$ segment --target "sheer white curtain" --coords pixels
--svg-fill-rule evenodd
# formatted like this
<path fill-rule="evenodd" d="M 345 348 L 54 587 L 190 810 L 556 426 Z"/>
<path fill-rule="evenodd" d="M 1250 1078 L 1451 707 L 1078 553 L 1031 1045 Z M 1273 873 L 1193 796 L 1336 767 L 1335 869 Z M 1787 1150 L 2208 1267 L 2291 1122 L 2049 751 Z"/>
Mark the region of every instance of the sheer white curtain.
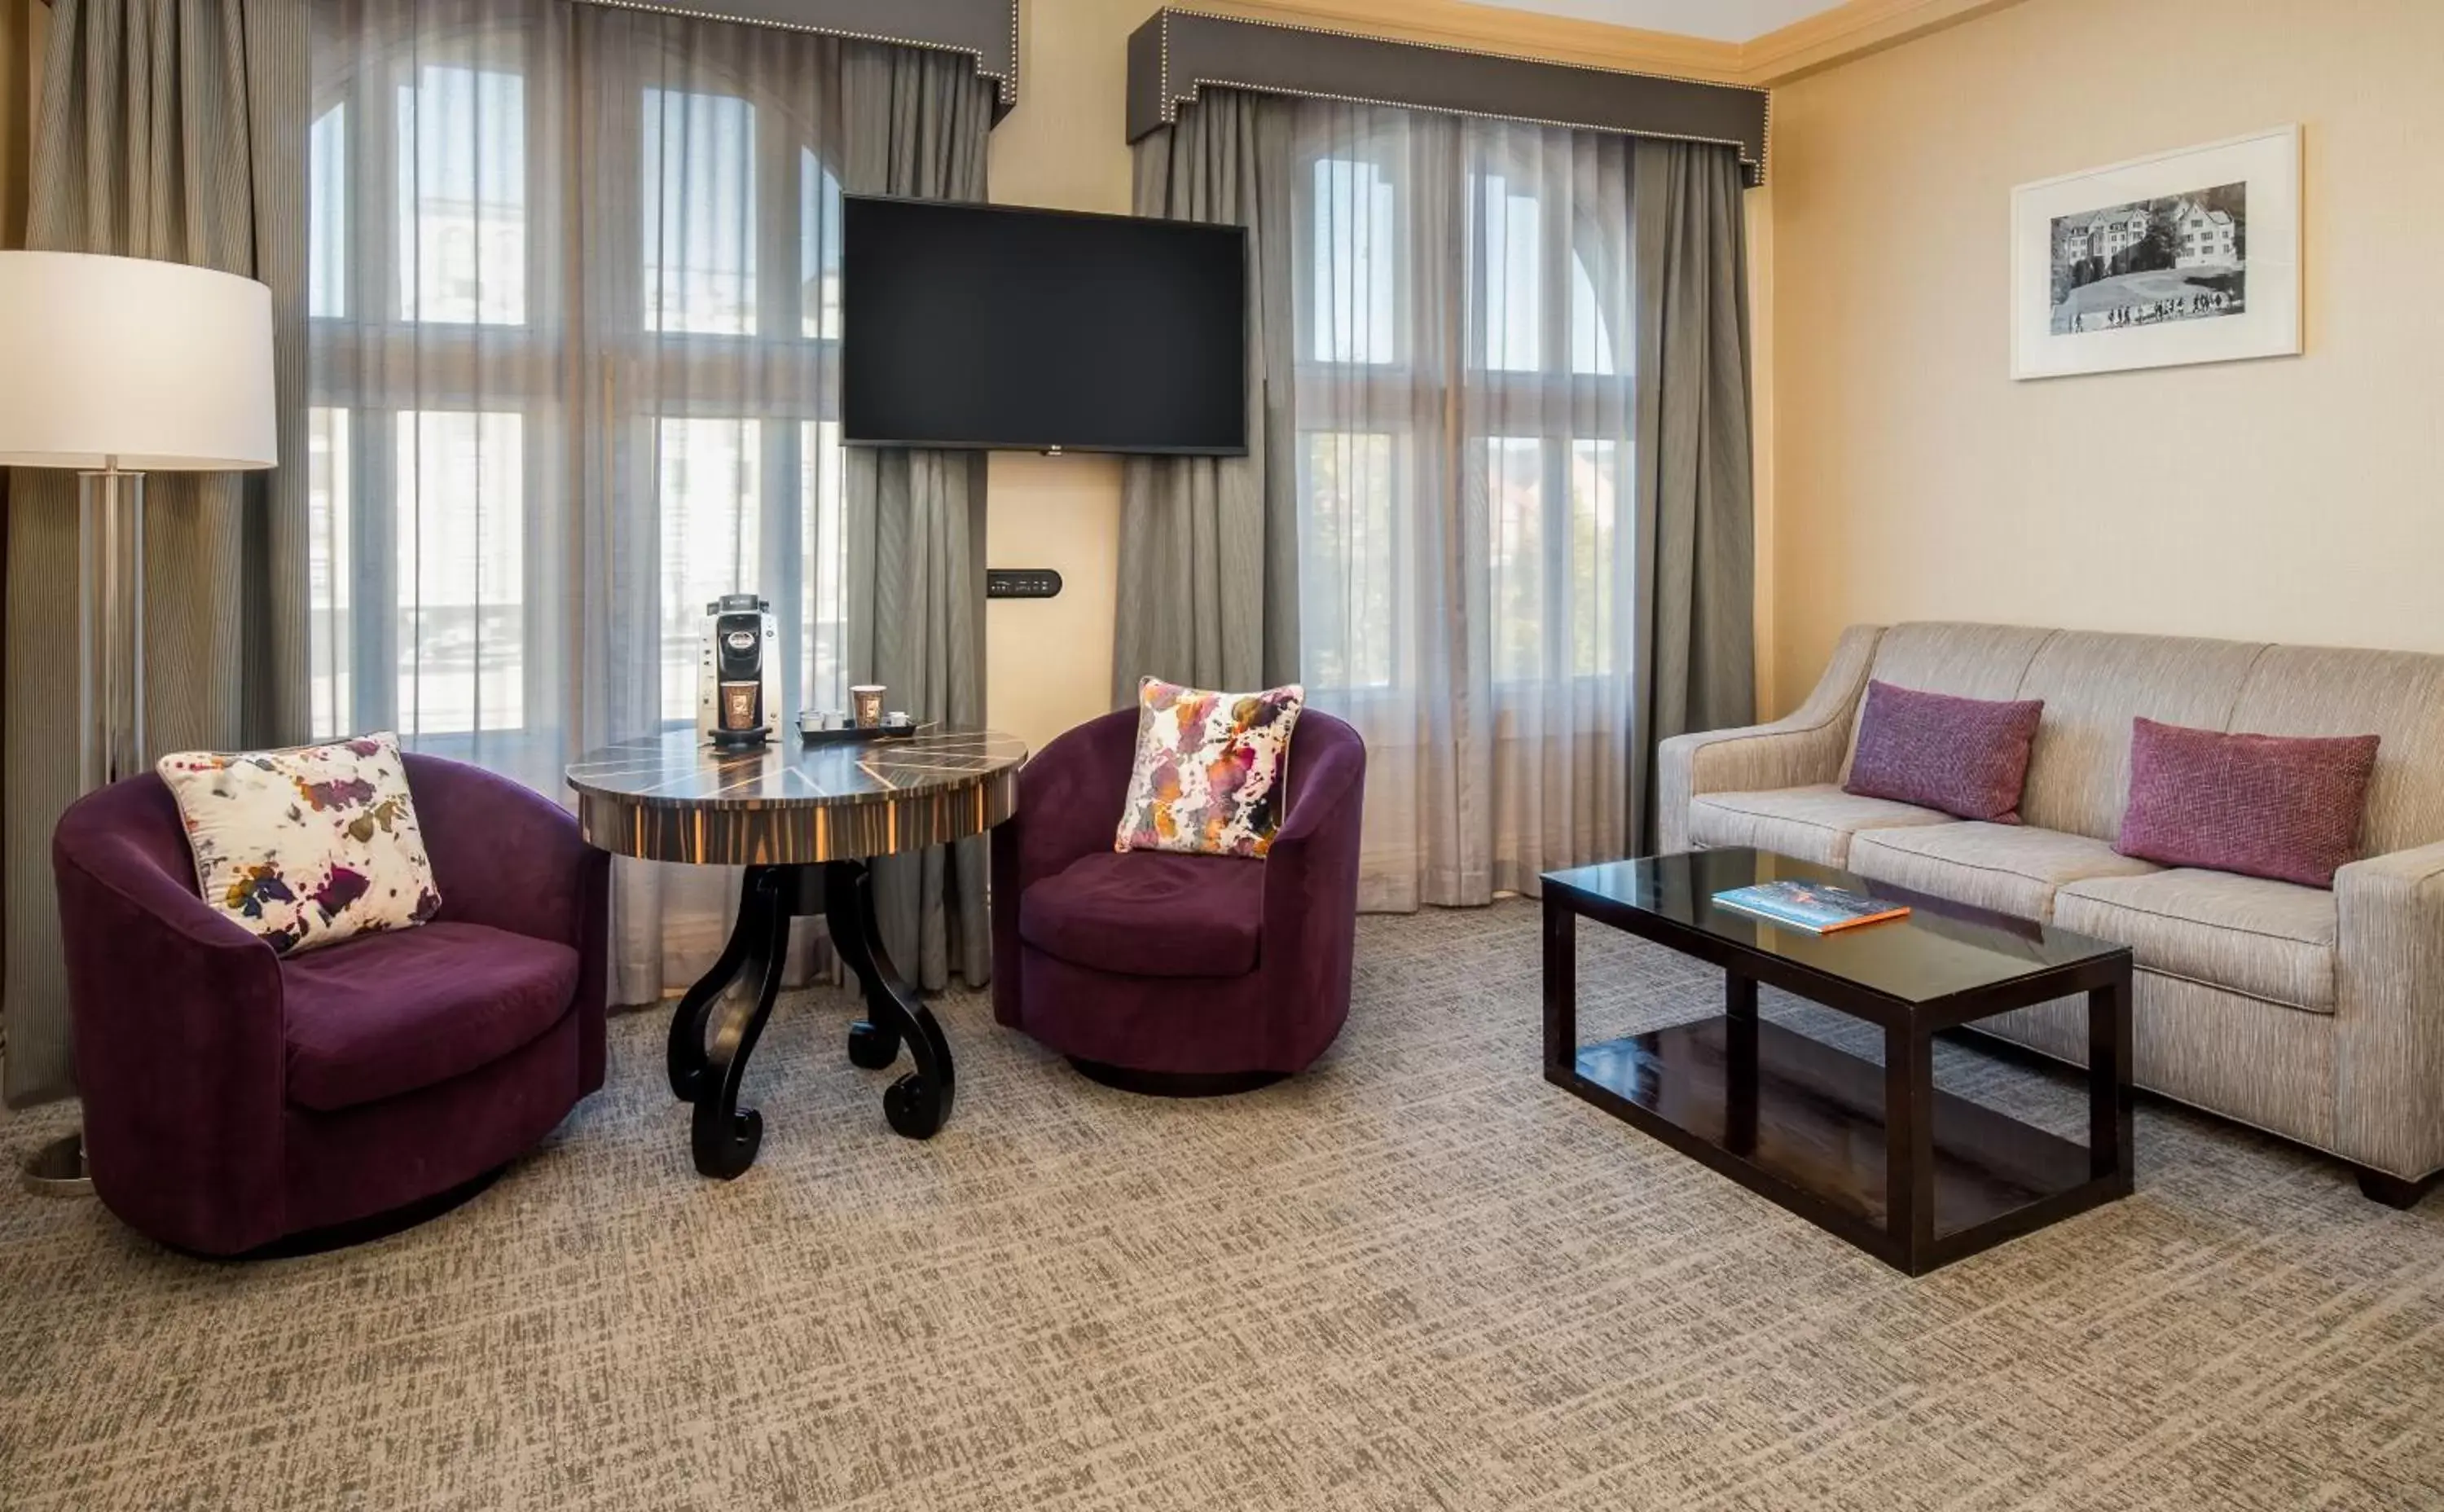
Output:
<path fill-rule="evenodd" d="M 313 715 L 320 733 L 397 728 L 412 748 L 474 761 L 563 797 L 562 765 L 587 746 L 694 719 L 695 641 L 706 603 L 725 592 L 760 592 L 784 623 L 784 683 L 820 708 L 844 705 L 845 574 L 836 383 L 842 44 L 801 34 L 547 0 L 333 0 L 314 8 L 315 112 L 309 148 Z M 642 1002 L 698 974 L 718 950 L 736 886 L 733 873 L 622 862 L 615 885 L 616 999 Z"/>
<path fill-rule="evenodd" d="M 1615 136 L 1319 101 L 1298 105 L 1295 277 L 1301 665 L 1313 703 L 1353 722 L 1370 747 L 1361 906 L 1378 911 L 1487 902 L 1497 890 L 1534 892 L 1540 871 L 1625 855 L 1631 821 L 1637 536 L 1633 484 L 1631 143 Z"/>

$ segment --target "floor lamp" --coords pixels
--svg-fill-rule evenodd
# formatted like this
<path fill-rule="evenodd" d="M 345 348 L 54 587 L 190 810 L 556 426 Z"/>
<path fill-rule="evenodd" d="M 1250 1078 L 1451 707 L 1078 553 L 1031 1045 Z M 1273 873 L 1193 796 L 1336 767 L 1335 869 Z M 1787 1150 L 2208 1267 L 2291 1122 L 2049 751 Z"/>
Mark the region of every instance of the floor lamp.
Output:
<path fill-rule="evenodd" d="M 79 786 L 85 791 L 145 770 L 151 759 L 144 710 L 144 482 L 147 472 L 261 470 L 277 464 L 270 295 L 266 286 L 235 275 L 167 262 L 79 253 L 0 251 L 0 464 L 79 471 Z M 25 1170 L 28 1187 L 65 1195 L 89 1190 L 81 1135 L 71 1134 L 38 1151 Z M 10 908 L 47 907 L 47 899 L 11 898 Z"/>

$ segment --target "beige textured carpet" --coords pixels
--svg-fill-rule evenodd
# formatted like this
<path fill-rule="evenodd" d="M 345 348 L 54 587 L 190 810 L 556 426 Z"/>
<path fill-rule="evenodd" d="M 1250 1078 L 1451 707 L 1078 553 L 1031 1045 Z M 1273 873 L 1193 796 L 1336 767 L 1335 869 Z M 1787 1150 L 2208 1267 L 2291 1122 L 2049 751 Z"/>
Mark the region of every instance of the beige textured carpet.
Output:
<path fill-rule="evenodd" d="M 616 1023 L 612 1086 L 485 1197 L 424 1229 L 329 1257 L 232 1267 L 171 1257 L 121 1230 L 97 1207 L 0 1195 L 0 1503 L 11 1508 L 2425 1508 L 2444 1505 L 2444 1198 L 2405 1216 L 2364 1202 L 2336 1166 L 2193 1116 L 2145 1108 L 2137 1197 L 1913 1282 L 1546 1084 L 1537 1076 L 1535 912 L 1516 904 L 1363 924 L 1355 1014 L 1334 1055 L 1301 1081 L 1231 1101 L 1164 1104 L 1099 1089 L 992 1023 L 981 998 L 946 1003 L 962 1084 L 953 1125 L 926 1146 L 885 1132 L 877 1078 L 844 1063 L 845 999 L 815 992 L 784 1005 L 751 1079 L 768 1125 L 762 1163 L 731 1186 L 698 1180 L 659 1074 L 659 1016 Z M 1583 928 L 1589 1029 L 1710 1012 L 1715 981 L 1675 957 Z M 2068 1082 L 1950 1048 L 1938 1075 L 2077 1135 L 2082 1105 Z M 0 1126 L 11 1160 L 60 1123 L 52 1115 Z"/>

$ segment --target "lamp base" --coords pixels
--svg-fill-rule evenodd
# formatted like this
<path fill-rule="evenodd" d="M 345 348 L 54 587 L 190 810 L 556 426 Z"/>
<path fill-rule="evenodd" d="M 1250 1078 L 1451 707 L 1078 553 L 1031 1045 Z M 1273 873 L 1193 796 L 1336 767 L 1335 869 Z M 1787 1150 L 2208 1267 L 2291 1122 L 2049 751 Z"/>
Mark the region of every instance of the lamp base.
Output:
<path fill-rule="evenodd" d="M 25 1188 L 35 1195 L 66 1198 L 90 1196 L 94 1189 L 84 1157 L 82 1131 L 57 1138 L 38 1149 L 22 1169 Z"/>

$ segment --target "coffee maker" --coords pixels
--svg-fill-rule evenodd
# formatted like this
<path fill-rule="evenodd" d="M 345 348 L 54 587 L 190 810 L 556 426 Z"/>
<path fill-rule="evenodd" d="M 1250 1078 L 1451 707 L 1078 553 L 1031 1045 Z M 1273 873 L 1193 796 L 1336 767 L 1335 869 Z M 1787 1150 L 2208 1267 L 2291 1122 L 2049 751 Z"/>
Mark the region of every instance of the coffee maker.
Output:
<path fill-rule="evenodd" d="M 726 595 L 707 606 L 708 624 L 700 655 L 698 727 L 700 736 L 717 747 L 744 748 L 767 744 L 778 727 L 781 699 L 777 627 L 767 601 L 752 594 Z"/>

